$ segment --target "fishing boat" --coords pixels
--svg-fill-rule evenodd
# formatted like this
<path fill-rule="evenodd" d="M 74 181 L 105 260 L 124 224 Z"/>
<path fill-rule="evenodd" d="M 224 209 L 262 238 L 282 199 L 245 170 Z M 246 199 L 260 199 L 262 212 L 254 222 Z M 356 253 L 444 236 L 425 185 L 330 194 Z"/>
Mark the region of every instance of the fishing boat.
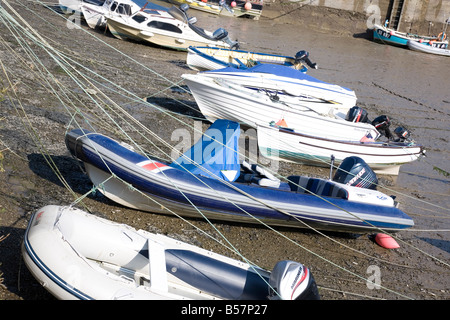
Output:
<path fill-rule="evenodd" d="M 182 74 L 183 79 L 188 86 L 200 110 L 206 119 L 212 122 L 218 119 L 228 119 L 256 129 L 257 125 L 267 125 L 274 119 L 287 121 L 291 128 L 302 128 L 304 133 L 316 136 L 325 136 L 337 139 L 358 141 L 369 134 L 376 139 L 379 135 L 377 129 L 370 123 L 351 121 L 346 121 L 347 115 L 356 102 L 356 96 L 353 91 L 333 84 L 326 83 L 315 78 L 286 66 L 266 64 L 262 64 L 246 69 L 227 68 L 190 74 Z"/>
<path fill-rule="evenodd" d="M 182 4 L 188 4 L 190 8 L 218 15 L 240 17 L 247 17 L 255 20 L 259 20 L 263 7 L 263 0 L 169 0 L 169 2 L 181 5 Z"/>
<path fill-rule="evenodd" d="M 404 128 L 398 128 L 394 131 L 398 136 L 396 140 L 381 141 L 377 141 L 373 139 L 367 139 L 364 141 L 350 141 L 330 139 L 325 137 L 310 136 L 294 130 L 273 124 L 272 126 L 258 126 L 257 131 L 258 146 L 261 155 L 267 158 L 324 167 L 330 167 L 330 165 L 339 165 L 347 158 L 351 156 L 357 156 L 363 159 L 377 174 L 398 175 L 399 171 L 401 165 L 417 160 L 423 155 L 425 151 L 423 147 L 415 143 L 411 140 L 405 138 Z"/>
<path fill-rule="evenodd" d="M 386 26 L 375 24 L 373 30 L 373 40 L 376 41 L 406 48 L 408 41 L 415 42 L 420 42 L 424 45 L 439 45 L 437 46 L 448 44 L 445 33 L 440 33 L 437 37 L 433 36 L 428 36 L 418 35 L 411 33 L 400 32 Z"/>
<path fill-rule="evenodd" d="M 22 254 L 26 265 L 35 278 L 56 298 L 64 300 L 161 300 L 184 299 L 207 300 L 230 299 L 236 300 L 271 299 L 318 299 L 319 295 L 313 276 L 307 267 L 297 262 L 286 260 L 278 262 L 271 272 L 250 264 L 215 253 L 163 235 L 135 229 L 130 226 L 113 222 L 70 206 L 48 205 L 38 210 L 33 214 L 26 230 L 22 248 Z"/>
<path fill-rule="evenodd" d="M 377 183 L 376 176 L 367 165 L 357 164 L 356 170 L 363 168 L 364 174 L 358 172 L 356 178 L 346 181 L 347 176 L 354 174 L 352 169 L 345 168 L 346 175 L 336 173 L 335 177 L 338 181 L 300 176 L 290 176 L 283 182 L 262 167 L 238 160 L 240 127 L 238 123 L 220 119 L 214 123 L 192 147 L 172 163 L 165 163 L 153 157 L 136 152 L 120 142 L 101 134 L 79 129 L 74 129 L 66 134 L 66 145 L 71 154 L 84 165 L 85 170 L 95 187 L 108 198 L 119 204 L 132 208 L 153 213 L 176 214 L 181 216 L 216 220 L 289 227 L 294 228 L 314 228 L 333 231 L 362 233 L 380 229 L 397 231 L 414 226 L 413 220 L 398 208 L 394 199 L 372 188 Z"/>
<path fill-rule="evenodd" d="M 212 47 L 189 47 L 186 60 L 188 66 L 192 69 L 197 71 L 214 70 L 229 67 L 239 68 L 244 69 L 249 68 L 261 63 L 278 64 L 291 67 L 302 72 L 306 72 L 308 67 L 316 69 L 318 68 L 317 64 L 310 61 L 308 52 L 303 50 L 296 53 L 295 57 L 255 52 L 240 50 L 235 50 Z"/>
<path fill-rule="evenodd" d="M 446 56 L 450 56 L 450 50 L 448 46 L 448 43 L 442 43 L 442 42 L 431 45 L 425 43 L 421 43 L 416 41 L 408 41 L 407 44 L 408 48 L 412 50 L 431 54 Z"/>
<path fill-rule="evenodd" d="M 167 10 L 161 10 L 144 7 L 139 11 L 131 15 L 111 16 L 107 16 L 107 27 L 114 36 L 120 39 L 131 39 L 137 41 L 170 48 L 178 50 L 186 50 L 190 46 L 210 46 L 228 48 L 238 48 L 238 43 L 229 39 L 226 29 L 220 28 L 212 33 L 195 25 L 196 21 L 196 17 L 187 17 L 188 4 L 177 7 L 173 6 Z"/>
<path fill-rule="evenodd" d="M 167 8 L 145 0 L 107 0 L 102 3 L 90 2 L 82 2 L 81 7 L 81 11 L 86 22 L 90 28 L 106 28 L 106 16 L 114 16 L 119 17 L 123 15 L 130 16 L 139 11 L 144 7 L 162 11 L 168 10 Z"/>

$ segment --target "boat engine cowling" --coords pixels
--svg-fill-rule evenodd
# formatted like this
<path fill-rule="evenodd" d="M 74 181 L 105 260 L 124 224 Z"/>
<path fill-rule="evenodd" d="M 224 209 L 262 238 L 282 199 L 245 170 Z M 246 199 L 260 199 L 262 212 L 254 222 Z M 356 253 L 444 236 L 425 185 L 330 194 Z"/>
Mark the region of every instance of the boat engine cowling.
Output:
<path fill-rule="evenodd" d="M 356 123 L 360 122 L 363 123 L 368 123 L 370 122 L 368 118 L 368 112 L 364 109 L 360 107 L 356 106 L 354 106 L 348 110 L 345 120 Z"/>
<path fill-rule="evenodd" d="M 269 298 L 273 300 L 316 300 L 320 299 L 314 278 L 308 268 L 304 266 L 300 263 L 288 260 L 278 261 L 271 273 L 269 280 Z"/>
<path fill-rule="evenodd" d="M 213 38 L 216 40 L 221 40 L 228 36 L 228 32 L 223 28 L 220 28 L 213 32 Z"/>
<path fill-rule="evenodd" d="M 378 180 L 376 174 L 362 158 L 354 156 L 352 156 L 344 159 L 338 168 L 333 178 L 333 181 L 347 185 L 375 190 L 378 183 Z"/>
<path fill-rule="evenodd" d="M 393 138 L 392 133 L 391 133 L 389 128 L 390 124 L 390 120 L 386 115 L 382 115 L 380 116 L 379 116 L 372 121 L 372 125 L 377 129 L 377 131 L 384 135 L 390 140 Z"/>
<path fill-rule="evenodd" d="M 304 61 L 310 68 L 318 69 L 318 67 L 316 63 L 311 62 L 311 61 L 309 58 L 309 52 L 305 51 L 306 50 L 302 50 L 298 52 L 297 52 L 295 56 L 295 60 L 296 62 L 300 62 Z"/>
<path fill-rule="evenodd" d="M 394 131 L 394 132 L 397 136 L 398 137 L 398 141 L 403 142 L 409 139 L 410 138 L 410 134 L 408 130 L 402 127 L 397 127 Z"/>

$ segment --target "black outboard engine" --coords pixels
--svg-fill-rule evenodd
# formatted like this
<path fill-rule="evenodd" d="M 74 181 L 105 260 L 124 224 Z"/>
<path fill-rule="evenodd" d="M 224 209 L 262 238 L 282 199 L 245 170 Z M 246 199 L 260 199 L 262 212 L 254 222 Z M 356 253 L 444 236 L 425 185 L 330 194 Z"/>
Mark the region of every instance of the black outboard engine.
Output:
<path fill-rule="evenodd" d="M 376 175 L 363 159 L 355 156 L 351 156 L 344 159 L 338 168 L 333 178 L 333 181 L 344 184 L 364 188 L 371 189 L 375 190 L 378 183 L 378 180 Z"/>
<path fill-rule="evenodd" d="M 300 62 L 304 61 L 310 68 L 318 69 L 318 65 L 316 63 L 312 63 L 310 59 L 309 58 L 309 52 L 305 51 L 306 50 L 302 50 L 298 52 L 297 52 L 295 56 L 295 58 L 296 62 Z"/>
<path fill-rule="evenodd" d="M 393 138 L 392 133 L 391 133 L 389 128 L 390 124 L 390 119 L 385 115 L 381 115 L 373 120 L 372 123 L 372 124 L 377 130 L 380 134 L 384 134 L 390 141 Z"/>
<path fill-rule="evenodd" d="M 353 106 L 355 107 L 350 108 L 346 115 L 346 116 L 345 120 L 356 123 L 359 122 L 365 123 L 369 123 L 370 122 L 368 118 L 368 112 L 364 109 L 361 108 L 357 106 Z"/>
<path fill-rule="evenodd" d="M 272 271 L 269 280 L 269 299 L 274 300 L 319 300 L 320 298 L 315 280 L 308 268 L 297 262 L 286 260 L 277 262 Z"/>
<path fill-rule="evenodd" d="M 403 142 L 409 139 L 410 135 L 410 133 L 405 128 L 401 127 L 397 127 L 394 131 L 398 138 L 396 141 Z"/>
<path fill-rule="evenodd" d="M 228 36 L 228 32 L 223 28 L 220 28 L 213 32 L 213 38 L 216 40 L 221 40 Z"/>

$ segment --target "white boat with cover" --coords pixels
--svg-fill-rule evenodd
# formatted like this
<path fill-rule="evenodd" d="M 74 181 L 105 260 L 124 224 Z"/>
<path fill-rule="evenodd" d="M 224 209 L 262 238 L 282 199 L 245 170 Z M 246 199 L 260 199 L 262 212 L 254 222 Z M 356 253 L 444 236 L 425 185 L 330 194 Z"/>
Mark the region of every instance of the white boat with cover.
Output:
<path fill-rule="evenodd" d="M 26 231 L 22 247 L 22 254 L 26 265 L 37 280 L 52 294 L 59 299 L 101 300 L 210 299 L 259 299 L 315 299 L 319 298 L 314 278 L 308 268 L 299 263 L 285 260 L 277 263 L 271 273 L 256 266 L 232 259 L 163 235 L 135 229 L 127 225 L 116 223 L 72 207 L 48 205 L 38 210 L 33 214 Z"/>
<path fill-rule="evenodd" d="M 238 43 L 229 39 L 226 29 L 220 28 L 213 32 L 208 31 L 195 25 L 196 21 L 196 17 L 188 17 L 187 12 L 189 5 L 183 5 L 178 8 L 173 6 L 167 10 L 160 10 L 144 7 L 133 15 L 107 16 L 107 27 L 114 36 L 120 39 L 131 39 L 137 41 L 149 43 L 178 50 L 186 50 L 190 46 L 210 46 L 226 48 L 238 48 Z"/>
<path fill-rule="evenodd" d="M 238 69 L 230 67 L 222 69 L 182 75 L 185 81 L 193 95 L 200 110 L 207 120 L 213 122 L 218 119 L 228 119 L 255 128 L 259 125 L 267 125 L 273 120 L 277 121 L 284 119 L 291 128 L 301 129 L 303 133 L 318 136 L 344 140 L 357 141 L 368 135 L 377 138 L 379 134 L 375 127 L 370 123 L 346 121 L 347 114 L 356 102 L 356 97 L 353 91 L 332 84 L 328 84 L 308 75 L 288 67 L 276 65 L 261 64 L 248 69 Z"/>

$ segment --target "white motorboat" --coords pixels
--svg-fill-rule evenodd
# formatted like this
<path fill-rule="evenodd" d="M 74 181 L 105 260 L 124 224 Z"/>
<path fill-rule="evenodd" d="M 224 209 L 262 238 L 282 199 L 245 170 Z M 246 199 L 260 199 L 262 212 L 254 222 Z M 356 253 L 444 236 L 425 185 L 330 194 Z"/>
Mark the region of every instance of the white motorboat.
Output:
<path fill-rule="evenodd" d="M 368 135 L 376 139 L 379 135 L 375 127 L 369 123 L 350 121 L 346 120 L 348 112 L 356 104 L 356 97 L 353 91 L 334 85 L 325 83 L 303 73 L 288 67 L 268 64 L 263 64 L 247 69 L 226 68 L 217 70 L 201 72 L 197 74 L 183 74 L 182 76 L 193 95 L 200 110 L 208 121 L 213 122 L 217 119 L 229 119 L 254 128 L 258 125 L 267 125 L 272 121 L 285 120 L 290 128 L 301 129 L 303 133 L 313 135 L 345 140 L 358 141 Z M 282 67 L 283 74 L 269 73 Z"/>
<path fill-rule="evenodd" d="M 187 65 L 193 70 L 202 71 L 219 69 L 231 66 L 231 67 L 247 69 L 261 63 L 265 63 L 285 65 L 305 73 L 308 69 L 307 66 L 311 68 L 317 69 L 317 64 L 310 61 L 308 52 L 303 50 L 296 53 L 295 57 L 264 53 L 211 47 L 189 47 L 186 60 Z"/>
<path fill-rule="evenodd" d="M 450 56 L 450 50 L 448 46 L 448 43 L 442 43 L 442 42 L 431 45 L 424 43 L 423 43 L 416 41 L 408 41 L 407 44 L 408 48 L 412 50 L 426 53 L 439 55 L 446 56 Z"/>
<path fill-rule="evenodd" d="M 101 28 L 106 28 L 106 16 L 119 16 L 123 15 L 130 16 L 140 10 L 148 1 L 142 0 L 107 0 L 102 3 L 88 2 L 82 2 L 81 6 L 81 10 L 84 18 L 89 27 L 94 29 L 98 27 Z M 167 8 L 157 5 L 151 2 L 149 2 L 146 6 L 159 10 L 167 10 Z"/>
<path fill-rule="evenodd" d="M 133 15 L 107 16 L 107 26 L 113 35 L 120 39 L 131 39 L 137 41 L 149 43 L 178 50 L 186 50 L 190 46 L 210 46 L 226 48 L 238 48 L 238 43 L 229 39 L 226 29 L 220 28 L 212 33 L 195 25 L 196 21 L 196 17 L 188 17 L 187 12 L 189 5 L 183 5 L 179 7 L 174 6 L 166 10 L 160 10 L 144 7 Z"/>
<path fill-rule="evenodd" d="M 274 64 L 261 64 L 247 69 L 225 68 L 201 72 L 196 75 L 191 75 L 183 78 L 188 78 L 190 82 L 207 78 L 220 81 L 221 80 L 240 85 L 245 89 L 250 89 L 253 91 L 263 91 L 268 93 L 280 101 L 292 104 L 296 104 L 305 106 L 315 110 L 323 109 L 328 110 L 329 108 L 340 110 L 345 113 L 356 104 L 356 95 L 353 90 L 334 84 L 325 82 L 286 66 Z"/>
<path fill-rule="evenodd" d="M 381 174 L 398 175 L 400 166 L 406 163 L 414 161 L 424 154 L 424 148 L 410 140 L 398 139 L 398 141 L 347 141 L 330 139 L 302 134 L 294 130 L 275 126 L 258 126 L 257 130 L 258 146 L 261 154 L 266 157 L 272 159 L 325 167 L 329 167 L 334 164 L 339 166 L 348 156 L 357 156 L 364 160 L 377 174 Z M 399 137 L 402 137 L 402 131 L 396 129 Z"/>
<path fill-rule="evenodd" d="M 210 299 L 300 299 L 319 298 L 314 278 L 308 268 L 297 262 L 284 260 L 277 263 L 271 273 L 260 268 L 162 235 L 135 229 L 129 226 L 104 219 L 72 207 L 48 205 L 36 211 L 28 224 L 22 247 L 22 254 L 26 265 L 36 279 L 52 294 L 59 299 L 101 300 Z"/>

